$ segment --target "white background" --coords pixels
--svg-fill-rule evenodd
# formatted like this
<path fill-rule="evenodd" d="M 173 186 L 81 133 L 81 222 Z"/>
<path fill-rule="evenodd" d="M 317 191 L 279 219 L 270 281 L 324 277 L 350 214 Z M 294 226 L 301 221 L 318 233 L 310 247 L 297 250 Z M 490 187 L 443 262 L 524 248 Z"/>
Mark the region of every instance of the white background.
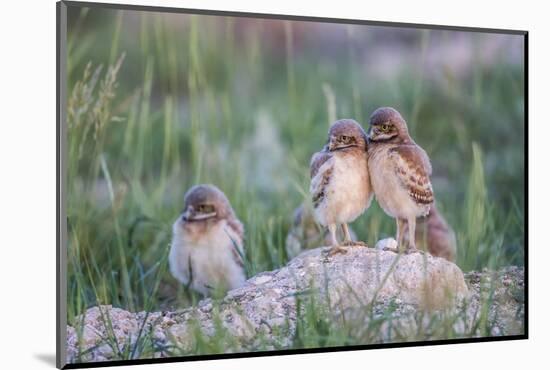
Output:
<path fill-rule="evenodd" d="M 55 94 L 55 2 L 51 0 L 23 1 L 3 1 L 1 14 L 0 75 L 0 158 L 1 162 L 0 201 L 0 285 L 1 368 L 53 368 L 55 349 L 55 185 Z M 481 368 L 516 369 L 522 366 L 547 363 L 549 332 L 549 278 L 547 274 L 550 248 L 544 241 L 548 201 L 548 142 L 550 121 L 547 114 L 549 94 L 550 45 L 548 12 L 543 1 L 472 1 L 466 0 L 444 1 L 357 1 L 341 0 L 328 2 L 287 0 L 262 1 L 244 0 L 161 1 L 147 0 L 137 1 L 127 0 L 126 3 L 240 11 L 468 26 L 530 30 L 529 76 L 529 177 L 530 339 L 521 341 L 378 350 L 309 355 L 302 355 L 140 366 L 144 369 L 254 369 L 261 366 L 264 370 L 294 367 L 330 369 L 358 368 L 458 369 Z"/>

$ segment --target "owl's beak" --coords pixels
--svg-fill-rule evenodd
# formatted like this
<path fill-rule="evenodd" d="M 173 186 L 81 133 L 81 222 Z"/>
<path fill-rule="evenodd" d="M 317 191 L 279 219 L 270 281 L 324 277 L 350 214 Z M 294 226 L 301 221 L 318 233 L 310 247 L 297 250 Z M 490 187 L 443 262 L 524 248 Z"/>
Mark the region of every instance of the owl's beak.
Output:
<path fill-rule="evenodd" d="M 328 149 L 329 151 L 333 151 L 337 147 L 335 143 L 335 139 L 336 140 L 333 136 L 330 136 L 328 142 Z"/>
<path fill-rule="evenodd" d="M 184 221 L 191 221 L 193 218 L 195 213 L 193 208 L 194 207 L 190 206 L 183 212 L 181 216 Z"/>
<path fill-rule="evenodd" d="M 372 126 L 370 126 L 367 132 L 367 139 L 370 140 L 372 139 L 372 130 L 373 132 Z"/>

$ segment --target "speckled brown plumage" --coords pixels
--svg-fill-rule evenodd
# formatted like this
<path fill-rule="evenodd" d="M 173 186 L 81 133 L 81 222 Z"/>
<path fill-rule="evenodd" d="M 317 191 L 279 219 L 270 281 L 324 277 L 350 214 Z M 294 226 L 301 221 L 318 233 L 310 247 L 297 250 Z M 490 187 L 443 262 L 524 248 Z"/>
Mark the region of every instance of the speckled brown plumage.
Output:
<path fill-rule="evenodd" d="M 342 251 L 336 238 L 337 225 L 341 225 L 345 236 L 344 245 L 353 245 L 347 224 L 353 221 L 368 208 L 372 199 L 372 194 L 368 172 L 366 145 L 366 134 L 358 123 L 350 119 L 344 119 L 335 122 L 329 130 L 327 143 L 322 150 L 314 154 L 310 163 L 310 173 L 311 177 L 310 192 L 314 216 L 318 223 L 328 228 L 331 236 L 331 244 L 334 250 Z"/>
<path fill-rule="evenodd" d="M 432 170 L 431 165 L 427 156 L 423 150 L 414 144 L 404 144 L 399 146 L 391 147 L 388 152 L 395 165 L 395 171 L 400 180 L 403 187 L 408 190 L 409 195 L 417 202 L 423 204 L 431 204 L 434 200 L 433 192 L 429 178 Z"/>
<path fill-rule="evenodd" d="M 333 171 L 331 167 L 322 173 L 322 179 L 319 187 L 316 192 L 312 193 L 312 202 L 315 209 L 320 205 L 324 198 L 325 194 L 325 190 L 329 182 Z M 328 149 L 323 149 L 323 151 L 314 154 L 311 160 L 310 169 L 310 175 L 313 179 L 317 174 L 319 169 L 325 162 L 331 158 L 331 155 L 328 151 Z"/>
<path fill-rule="evenodd" d="M 405 225 L 408 224 L 409 230 L 409 247 L 411 251 L 417 250 L 414 236 L 417 217 L 427 216 L 431 205 L 434 201 L 434 195 L 430 179 L 432 168 L 428 157 L 424 150 L 413 141 L 409 134 L 406 122 L 398 111 L 389 107 L 383 107 L 376 110 L 371 116 L 368 137 L 369 173 L 376 198 L 381 207 L 387 214 L 396 219 L 397 229 L 396 239 L 401 247 L 404 241 Z"/>

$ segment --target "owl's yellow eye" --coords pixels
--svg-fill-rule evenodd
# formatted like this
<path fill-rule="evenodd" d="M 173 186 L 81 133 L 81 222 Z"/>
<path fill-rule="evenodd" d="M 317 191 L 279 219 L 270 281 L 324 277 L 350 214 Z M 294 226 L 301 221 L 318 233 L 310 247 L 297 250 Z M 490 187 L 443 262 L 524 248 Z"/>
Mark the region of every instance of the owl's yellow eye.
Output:
<path fill-rule="evenodd" d="M 197 207 L 197 211 L 201 213 L 209 213 L 214 212 L 214 208 L 212 205 L 202 204 Z"/>
<path fill-rule="evenodd" d="M 381 130 L 384 132 L 388 132 L 390 130 L 390 126 L 388 124 L 385 124 L 381 125 Z"/>

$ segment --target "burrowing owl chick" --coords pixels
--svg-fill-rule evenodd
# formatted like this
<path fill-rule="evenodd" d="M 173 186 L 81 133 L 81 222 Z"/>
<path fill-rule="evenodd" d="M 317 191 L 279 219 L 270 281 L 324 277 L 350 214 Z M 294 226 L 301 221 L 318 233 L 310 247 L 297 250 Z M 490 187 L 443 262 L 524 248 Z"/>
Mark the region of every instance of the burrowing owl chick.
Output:
<path fill-rule="evenodd" d="M 198 185 L 192 187 L 185 195 L 183 212 L 173 224 L 173 234 L 169 259 L 170 271 L 177 280 L 206 296 L 216 289 L 229 290 L 242 286 L 246 279 L 243 264 L 243 225 L 237 218 L 225 194 L 213 185 Z"/>
<path fill-rule="evenodd" d="M 434 197 L 430 177 L 432 170 L 428 156 L 422 148 L 415 143 L 409 135 L 407 125 L 405 121 L 397 110 L 387 107 L 383 107 L 374 111 L 370 118 L 370 125 L 368 133 L 368 160 L 370 177 L 376 198 L 382 209 L 390 216 L 396 219 L 397 227 L 396 239 L 399 247 L 403 246 L 403 239 L 405 231 L 405 224 L 408 224 L 409 242 L 407 252 L 417 251 L 415 240 L 416 218 L 428 215 Z"/>
<path fill-rule="evenodd" d="M 331 245 L 331 236 L 327 229 L 318 224 L 314 219 L 312 206 L 309 202 L 305 202 L 295 209 L 293 215 L 293 222 L 286 237 L 286 249 L 288 258 L 293 258 L 306 249 L 315 248 L 324 245 Z M 352 241 L 356 241 L 357 237 L 352 228 L 348 226 L 349 233 Z M 337 238 L 345 238 L 341 229 L 337 229 Z"/>
<path fill-rule="evenodd" d="M 415 235 L 416 245 L 426 249 L 431 255 L 444 258 L 449 261 L 454 262 L 456 258 L 456 239 L 454 231 L 448 224 L 441 213 L 438 210 L 434 202 L 430 208 L 429 214 L 424 217 L 417 218 L 416 230 Z M 404 237 L 404 243 L 408 244 L 408 228 L 405 226 Z"/>
<path fill-rule="evenodd" d="M 365 243 L 352 241 L 347 223 L 352 222 L 368 208 L 372 200 L 372 194 L 367 166 L 366 137 L 364 130 L 358 123 L 350 119 L 343 119 L 333 123 L 328 132 L 328 142 L 322 151 L 315 153 L 312 158 L 310 166 L 310 175 L 311 179 L 310 192 L 312 199 L 314 217 L 318 223 L 328 228 L 330 235 L 332 248 L 329 253 L 330 255 L 340 252 L 345 252 L 338 242 L 336 236 L 337 227 L 341 225 L 344 235 L 343 246 L 365 245 Z"/>

